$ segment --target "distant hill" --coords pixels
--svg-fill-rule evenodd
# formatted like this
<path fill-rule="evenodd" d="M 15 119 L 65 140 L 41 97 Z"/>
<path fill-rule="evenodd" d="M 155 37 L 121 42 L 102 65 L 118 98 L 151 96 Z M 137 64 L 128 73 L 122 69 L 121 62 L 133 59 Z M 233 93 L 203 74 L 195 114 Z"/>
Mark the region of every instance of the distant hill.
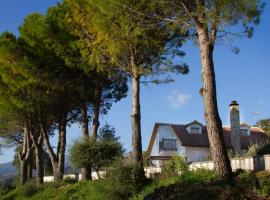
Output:
<path fill-rule="evenodd" d="M 8 162 L 10 163 L 6 163 L 0 164 L 0 177 L 6 176 L 9 175 L 15 175 L 16 173 L 16 169 L 13 165 L 12 162 Z"/>
<path fill-rule="evenodd" d="M 6 163 L 0 164 L 0 185 L 5 184 L 9 184 L 13 183 L 14 179 L 16 175 L 16 169 L 13 165 L 12 162 L 8 162 L 10 163 Z"/>

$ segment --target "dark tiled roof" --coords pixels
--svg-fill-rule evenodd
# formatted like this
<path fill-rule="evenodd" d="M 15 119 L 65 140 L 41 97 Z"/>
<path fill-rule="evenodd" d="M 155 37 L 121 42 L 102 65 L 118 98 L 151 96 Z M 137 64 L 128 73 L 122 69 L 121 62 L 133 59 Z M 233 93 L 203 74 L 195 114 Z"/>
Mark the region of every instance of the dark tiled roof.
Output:
<path fill-rule="evenodd" d="M 183 146 L 198 147 L 209 147 L 209 142 L 206 127 L 204 126 L 202 130 L 202 134 L 192 134 L 188 133 L 186 129 L 186 125 L 182 125 L 168 124 L 172 127 L 181 142 Z M 251 127 L 251 129 L 250 136 L 240 136 L 241 138 L 241 147 L 242 149 L 246 149 L 252 144 L 257 143 L 261 143 L 262 141 L 269 140 L 270 138 L 263 133 L 260 129 L 255 127 Z M 227 148 L 232 148 L 231 142 L 230 139 L 230 128 L 228 127 L 223 127 L 225 144 Z"/>

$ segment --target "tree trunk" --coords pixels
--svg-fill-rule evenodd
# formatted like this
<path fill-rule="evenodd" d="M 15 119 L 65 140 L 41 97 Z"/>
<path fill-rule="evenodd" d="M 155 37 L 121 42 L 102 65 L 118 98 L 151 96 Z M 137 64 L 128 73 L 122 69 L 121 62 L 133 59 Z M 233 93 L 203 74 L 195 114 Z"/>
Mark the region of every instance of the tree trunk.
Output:
<path fill-rule="evenodd" d="M 66 124 L 67 124 L 66 120 L 66 116 L 62 118 L 59 123 L 59 137 L 57 151 L 57 160 L 58 158 L 57 165 L 57 171 L 55 175 L 55 180 L 62 180 L 64 175 L 65 158 L 66 140 Z"/>
<path fill-rule="evenodd" d="M 54 179 L 55 181 L 62 180 L 64 175 L 65 154 L 66 144 L 66 126 L 67 122 L 66 119 L 66 115 L 63 115 L 59 120 L 58 134 L 58 138 L 57 153 L 54 152 L 49 140 L 49 135 L 46 128 L 42 123 L 40 120 L 40 124 L 44 139 L 44 142 L 50 158 L 53 169 Z"/>
<path fill-rule="evenodd" d="M 87 107 L 86 103 L 83 103 L 81 111 L 82 117 L 82 121 L 81 123 L 82 127 L 82 131 L 83 139 L 89 139 L 89 122 L 88 118 Z"/>
<path fill-rule="evenodd" d="M 33 146 L 34 144 L 35 158 L 35 162 L 36 172 L 35 176 L 37 185 L 41 185 L 45 182 L 43 182 L 44 173 L 43 166 L 44 168 L 43 157 L 43 135 L 41 131 L 39 129 L 37 132 L 36 128 L 34 128 L 32 127 L 29 132 L 32 140 Z"/>
<path fill-rule="evenodd" d="M 22 152 L 21 152 L 18 154 L 21 166 L 20 167 L 20 183 L 23 185 L 27 180 L 27 174 L 28 162 L 30 154 L 30 151 L 32 151 L 32 148 L 28 148 L 28 144 L 30 140 L 30 135 L 28 125 L 26 125 L 23 130 L 23 137 Z"/>
<path fill-rule="evenodd" d="M 203 98 L 205 113 L 205 117 L 207 128 L 208 135 L 209 139 L 210 148 L 216 172 L 222 176 L 226 180 L 230 180 L 232 177 L 232 171 L 224 140 L 222 124 L 218 111 L 216 92 L 216 85 L 214 68 L 213 55 L 214 46 L 210 43 L 209 39 L 208 30 L 206 27 L 202 28 L 203 27 L 197 27 L 199 42 L 201 58 L 202 69 L 201 74 L 202 72 L 203 87 L 200 92 Z"/>
<path fill-rule="evenodd" d="M 131 63 L 132 71 L 132 112 L 131 116 L 132 126 L 132 143 L 133 153 L 132 151 L 133 160 L 134 164 L 138 166 L 139 170 L 139 175 L 140 177 L 137 178 L 141 179 L 141 177 L 144 177 L 143 160 L 142 154 L 141 129 L 141 123 L 140 102 L 140 76 L 138 73 L 136 63 L 136 55 L 135 50 L 132 49 Z"/>
<path fill-rule="evenodd" d="M 27 165 L 27 179 L 29 180 L 33 178 L 33 172 L 32 174 L 33 170 L 33 150 L 31 149 L 32 143 L 31 139 L 30 134 L 28 134 L 27 141 L 28 141 L 27 144 L 27 148 L 29 152 L 29 155 Z"/>
<path fill-rule="evenodd" d="M 98 86 L 96 89 L 95 94 L 93 106 L 93 121 L 91 133 L 91 141 L 96 141 L 97 137 L 98 128 L 100 124 L 99 121 L 100 109 L 102 93 L 102 87 Z"/>
<path fill-rule="evenodd" d="M 81 108 L 82 119 L 82 123 L 81 121 L 82 126 L 82 130 L 83 140 L 88 141 L 89 139 L 89 123 L 87 111 L 87 107 L 86 103 L 83 103 L 82 110 Z M 81 176 L 82 180 L 92 180 L 91 167 L 83 167 L 85 168 L 81 168 Z"/>
<path fill-rule="evenodd" d="M 36 170 L 36 179 L 37 185 L 42 185 L 44 182 L 43 183 L 44 171 L 43 154 L 42 143 L 40 145 L 40 143 L 36 146 L 35 147 L 35 154 Z"/>
<path fill-rule="evenodd" d="M 25 184 L 25 183 L 27 180 L 27 161 L 24 159 L 20 161 L 20 183 L 21 185 Z"/>

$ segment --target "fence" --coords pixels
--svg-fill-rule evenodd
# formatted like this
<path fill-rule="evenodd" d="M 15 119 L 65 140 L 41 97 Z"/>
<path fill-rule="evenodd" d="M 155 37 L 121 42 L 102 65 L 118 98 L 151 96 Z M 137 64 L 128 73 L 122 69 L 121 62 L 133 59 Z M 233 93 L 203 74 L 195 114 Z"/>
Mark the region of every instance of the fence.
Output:
<path fill-rule="evenodd" d="M 240 168 L 246 170 L 260 171 L 265 170 L 270 170 L 270 155 L 265 155 L 263 156 L 245 157 L 235 158 L 231 159 L 231 164 L 232 170 L 235 170 Z M 214 169 L 214 165 L 212 161 L 206 161 L 204 162 L 194 162 L 190 164 L 190 169 L 195 170 L 193 169 L 201 168 L 210 169 Z"/>
<path fill-rule="evenodd" d="M 250 157 L 245 157 L 235 158 L 231 159 L 231 166 L 233 170 L 235 170 L 241 168 L 245 170 L 250 170 L 259 171 L 266 170 L 270 171 L 270 153 L 269 155 Z M 191 170 L 195 170 L 199 168 L 212 169 L 210 170 L 214 169 L 214 165 L 212 161 L 207 161 L 203 162 L 194 162 L 189 165 L 189 166 Z M 161 173 L 162 168 L 160 167 L 145 167 L 144 170 L 147 177 L 155 176 L 157 174 Z M 81 180 L 81 176 L 80 174 L 78 175 L 65 175 L 64 178 L 74 178 L 80 180 Z M 48 176 L 44 177 L 44 182 L 51 182 L 54 180 L 53 176 Z M 98 179 L 96 172 L 92 172 L 92 175 L 94 180 Z M 100 172 L 101 177 L 105 176 L 105 172 Z"/>
<path fill-rule="evenodd" d="M 80 180 L 82 179 L 81 174 L 67 174 L 62 178 L 66 179 L 71 178 L 71 179 Z M 54 176 L 45 176 L 43 180 L 45 181 L 43 182 L 53 182 L 54 180 Z M 96 172 L 92 172 L 92 178 L 93 180 L 97 180 L 99 179 L 97 174 Z M 101 177 L 102 179 L 105 175 L 105 172 L 104 171 L 100 171 L 99 174 Z"/>

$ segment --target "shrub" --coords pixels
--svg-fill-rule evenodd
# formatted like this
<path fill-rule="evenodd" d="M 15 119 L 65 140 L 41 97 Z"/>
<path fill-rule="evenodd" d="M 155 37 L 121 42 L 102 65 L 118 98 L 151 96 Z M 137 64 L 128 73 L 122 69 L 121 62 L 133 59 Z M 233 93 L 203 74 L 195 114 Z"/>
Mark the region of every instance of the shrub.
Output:
<path fill-rule="evenodd" d="M 218 176 L 214 171 L 205 169 L 197 169 L 199 170 L 189 171 L 184 171 L 180 174 L 175 176 L 164 177 L 161 179 L 154 179 L 152 183 L 145 187 L 140 193 L 133 196 L 132 200 L 142 200 L 148 195 L 153 193 L 157 190 L 162 187 L 167 187 L 174 184 L 180 184 L 188 186 L 191 186 L 195 184 L 199 184 L 210 183 L 218 180 Z"/>
<path fill-rule="evenodd" d="M 258 172 L 257 171 L 256 176 L 259 182 L 260 189 L 257 191 L 261 194 L 265 196 L 266 196 L 270 195 L 270 172 L 266 171 L 260 171 L 262 172 Z"/>
<path fill-rule="evenodd" d="M 262 156 L 263 155 L 270 154 L 270 144 L 269 143 L 262 146 L 262 147 L 258 149 L 257 155 Z"/>
<path fill-rule="evenodd" d="M 264 156 L 262 155 L 270 154 L 270 144 L 268 143 L 264 143 L 260 144 L 254 144 L 250 146 L 245 155 L 248 156 Z"/>
<path fill-rule="evenodd" d="M 13 185 L 9 183 L 4 182 L 4 183 L 0 185 L 0 197 L 15 189 L 14 185 Z"/>
<path fill-rule="evenodd" d="M 107 167 L 113 161 L 118 157 L 122 155 L 123 152 L 122 145 L 117 142 L 110 140 L 104 140 L 100 141 L 92 142 L 87 141 L 79 142 L 80 141 L 75 142 L 70 151 L 72 164 L 76 167 L 80 168 L 85 167 L 90 168 L 90 167 L 94 168 L 97 172 L 103 167 Z"/>
<path fill-rule="evenodd" d="M 106 176 L 107 181 L 110 181 L 113 185 L 110 192 L 112 197 L 116 199 L 127 199 L 139 191 L 147 184 L 147 180 L 143 177 L 137 177 L 141 174 L 140 172 L 140 168 L 135 165 L 125 163 L 122 159 L 117 161 L 108 169 Z"/>
<path fill-rule="evenodd" d="M 165 164 L 162 169 L 161 178 L 173 177 L 185 172 L 188 171 L 188 167 L 189 168 L 187 163 L 187 159 L 183 157 L 177 156 L 175 156 Z"/>

